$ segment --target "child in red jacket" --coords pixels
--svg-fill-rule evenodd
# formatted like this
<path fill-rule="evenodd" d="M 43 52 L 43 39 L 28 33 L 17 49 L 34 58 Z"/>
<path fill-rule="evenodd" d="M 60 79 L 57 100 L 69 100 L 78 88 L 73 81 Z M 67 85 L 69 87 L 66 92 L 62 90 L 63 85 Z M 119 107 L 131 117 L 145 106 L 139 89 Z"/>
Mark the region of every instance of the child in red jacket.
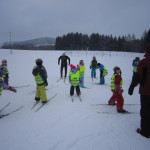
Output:
<path fill-rule="evenodd" d="M 114 74 L 111 79 L 111 90 L 113 93 L 113 94 L 109 101 L 108 102 L 109 105 L 115 105 L 116 103 L 114 102 L 117 102 L 117 108 L 118 113 L 127 113 L 127 111 L 123 109 L 124 99 L 122 95 L 123 91 L 122 86 L 123 81 L 121 75 L 121 69 L 118 67 L 114 67 Z"/>

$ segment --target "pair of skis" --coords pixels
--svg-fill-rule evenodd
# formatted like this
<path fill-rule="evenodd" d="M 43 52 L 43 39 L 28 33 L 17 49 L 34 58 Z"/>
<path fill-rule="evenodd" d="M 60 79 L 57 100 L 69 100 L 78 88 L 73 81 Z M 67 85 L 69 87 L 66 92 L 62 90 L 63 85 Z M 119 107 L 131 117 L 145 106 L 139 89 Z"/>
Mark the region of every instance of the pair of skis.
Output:
<path fill-rule="evenodd" d="M 31 85 L 22 85 L 18 86 L 11 86 L 14 88 L 18 88 L 29 87 Z"/>
<path fill-rule="evenodd" d="M 97 106 L 104 105 L 113 106 L 115 105 L 105 104 L 91 104 L 91 106 Z M 129 106 L 136 105 L 134 106 L 138 105 L 137 106 L 141 104 L 123 104 Z"/>
<path fill-rule="evenodd" d="M 23 105 L 20 106 L 16 109 L 15 109 L 12 111 L 8 113 L 4 114 L 0 114 L 0 119 L 13 113 L 18 111 L 23 108 Z M 10 103 L 9 101 L 5 106 L 0 109 L 0 113 L 11 104 Z"/>
<path fill-rule="evenodd" d="M 66 81 L 66 77 L 62 78 L 62 77 L 58 79 L 57 82 L 58 82 L 63 79 L 64 83 Z"/>
<path fill-rule="evenodd" d="M 137 112 L 131 112 L 127 111 L 122 113 L 120 111 L 120 113 L 116 111 L 117 112 L 104 111 L 100 111 L 96 113 L 103 114 L 140 114 Z M 103 104 L 93 104 L 90 106 L 113 106 L 115 105 Z M 125 104 L 123 105 L 132 106 L 136 106 L 140 104 Z"/>
<path fill-rule="evenodd" d="M 35 111 L 36 112 L 40 110 L 43 106 L 49 103 L 49 101 L 50 101 L 55 97 L 58 95 L 56 93 L 55 95 L 48 99 L 46 103 L 45 104 L 41 104 Z M 40 102 L 38 101 L 36 102 L 35 102 L 31 109 L 34 109 L 32 108 L 36 107 L 36 105 Z"/>
<path fill-rule="evenodd" d="M 71 99 L 73 103 L 74 101 L 74 96 L 71 96 Z M 80 96 L 76 96 L 79 98 L 80 102 L 82 102 L 82 100 Z"/>

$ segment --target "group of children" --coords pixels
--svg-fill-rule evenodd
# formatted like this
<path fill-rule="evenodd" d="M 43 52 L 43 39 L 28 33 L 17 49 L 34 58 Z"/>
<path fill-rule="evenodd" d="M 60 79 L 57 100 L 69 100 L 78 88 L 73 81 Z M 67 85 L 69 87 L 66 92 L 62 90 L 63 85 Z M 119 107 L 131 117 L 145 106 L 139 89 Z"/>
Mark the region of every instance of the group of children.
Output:
<path fill-rule="evenodd" d="M 123 113 L 127 112 L 127 111 L 123 109 L 123 105 L 124 101 L 122 94 L 123 92 L 122 85 L 123 81 L 121 75 L 121 69 L 118 67 L 114 67 L 114 73 L 111 79 L 111 83 L 110 87 L 113 94 L 109 101 L 108 102 L 109 105 L 115 105 L 117 106 L 117 110 L 119 113 Z M 35 96 L 35 100 L 38 101 L 41 99 L 43 104 L 47 102 L 47 98 L 45 90 L 45 86 L 48 86 L 47 75 L 47 73 L 45 67 L 44 68 L 42 59 L 36 59 L 35 64 L 36 62 L 36 66 L 33 69 L 32 73 L 35 79 L 37 87 L 36 95 Z M 78 96 L 82 94 L 81 93 L 80 87 L 84 88 L 84 77 L 85 69 L 84 61 L 82 60 L 80 60 L 78 65 L 76 66 L 72 64 L 70 66 L 69 81 L 71 85 L 70 90 L 70 96 L 73 96 L 74 94 L 74 89 L 76 89 L 76 92 Z M 3 59 L 2 61 L 2 65 L 0 65 L 0 95 L 2 94 L 2 90 L 5 89 L 7 89 L 11 91 L 16 92 L 16 90 L 10 86 L 8 84 L 9 78 L 9 74 L 7 66 L 7 60 Z M 108 73 L 108 71 L 106 67 L 102 64 L 97 62 L 96 58 L 94 55 L 93 59 L 90 64 L 91 74 L 92 79 L 95 78 L 96 78 L 96 69 L 99 69 L 100 73 L 100 80 L 99 84 L 103 85 L 104 83 L 105 85 L 105 77 Z M 136 58 L 133 63 L 133 71 L 135 74 L 137 65 L 138 65 L 139 59 Z"/>
<path fill-rule="evenodd" d="M 117 111 L 119 113 L 126 113 L 127 111 L 123 109 L 124 99 L 122 95 L 123 91 L 122 86 L 123 81 L 121 75 L 121 69 L 118 67 L 114 67 L 114 73 L 111 79 L 111 84 L 110 86 L 111 90 L 113 93 L 112 97 L 109 99 L 108 104 L 111 105 L 116 105 Z M 70 93 L 71 96 L 74 95 L 74 86 L 76 89 L 77 95 L 79 95 L 81 94 L 80 89 L 80 87 L 84 87 L 84 75 L 85 67 L 82 59 L 77 66 L 77 67 L 73 65 L 70 65 L 71 69 L 69 76 L 69 80 L 71 84 Z M 99 67 L 100 73 L 100 80 L 99 84 L 103 85 L 104 83 L 105 85 L 105 76 L 108 75 L 108 71 L 106 67 L 102 64 L 101 63 L 97 63 L 96 57 L 94 55 L 93 59 L 90 64 L 91 74 L 92 81 L 94 77 L 95 79 L 96 77 L 96 69 L 98 69 Z"/>

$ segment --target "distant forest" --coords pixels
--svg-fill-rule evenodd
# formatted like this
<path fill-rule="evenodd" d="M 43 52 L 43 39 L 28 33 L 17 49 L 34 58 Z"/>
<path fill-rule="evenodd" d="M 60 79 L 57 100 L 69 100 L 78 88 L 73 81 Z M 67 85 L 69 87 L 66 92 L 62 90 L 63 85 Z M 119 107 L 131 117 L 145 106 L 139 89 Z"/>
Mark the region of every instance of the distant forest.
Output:
<path fill-rule="evenodd" d="M 77 33 L 79 32 L 73 33 L 68 33 L 67 35 L 59 36 L 56 38 L 55 49 L 58 50 L 90 50 L 109 51 L 118 51 L 137 52 L 144 52 L 144 46 L 148 43 L 150 43 L 150 30 L 148 31 L 144 31 L 143 35 L 142 35 L 141 39 L 136 39 L 135 35 L 134 34 L 132 35 L 124 36 L 114 37 L 111 35 L 102 35 L 98 33 L 92 33 L 89 37 L 87 34 Z"/>
<path fill-rule="evenodd" d="M 150 43 L 150 28 L 149 31 L 146 31 L 146 29 L 141 37 L 141 39 L 137 39 L 134 34 L 132 35 L 128 34 L 127 36 L 120 36 L 118 37 L 110 35 L 105 35 L 97 33 L 93 33 L 90 35 L 79 33 L 78 32 L 74 33 L 69 33 L 65 35 L 61 36 L 58 36 L 55 40 L 54 44 L 49 45 L 45 45 L 39 44 L 35 45 L 34 43 L 30 42 L 31 43 L 18 44 L 8 43 L 10 42 L 5 43 L 1 48 L 8 49 L 13 49 L 36 50 L 40 49 L 41 50 L 88 50 L 107 51 L 117 51 L 136 52 L 143 52 L 145 51 L 145 47 L 144 46 L 148 43 Z"/>

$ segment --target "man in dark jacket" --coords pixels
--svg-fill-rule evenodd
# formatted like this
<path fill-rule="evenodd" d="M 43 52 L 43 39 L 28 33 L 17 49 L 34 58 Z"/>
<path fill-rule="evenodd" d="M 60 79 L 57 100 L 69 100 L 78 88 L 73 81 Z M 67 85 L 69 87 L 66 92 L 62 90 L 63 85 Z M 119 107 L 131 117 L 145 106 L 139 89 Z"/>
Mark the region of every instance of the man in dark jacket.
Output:
<path fill-rule="evenodd" d="M 69 62 L 68 66 L 69 64 L 70 66 L 70 59 L 64 52 L 58 59 L 58 66 L 60 63 L 60 59 L 61 61 L 61 68 L 60 66 L 61 79 L 63 76 L 63 68 L 65 68 L 65 77 L 64 75 L 65 79 L 67 75 L 67 59 Z"/>
<path fill-rule="evenodd" d="M 146 47 L 146 52 L 144 56 L 146 57 L 145 59 L 141 60 L 138 66 L 136 75 L 130 86 L 128 91 L 129 95 L 132 95 L 133 93 L 134 87 L 140 84 L 139 92 L 141 96 L 140 95 L 141 107 L 140 113 L 141 117 L 141 128 L 138 128 L 137 131 L 138 133 L 147 138 L 149 138 L 150 136 L 150 45 L 149 43 Z"/>

